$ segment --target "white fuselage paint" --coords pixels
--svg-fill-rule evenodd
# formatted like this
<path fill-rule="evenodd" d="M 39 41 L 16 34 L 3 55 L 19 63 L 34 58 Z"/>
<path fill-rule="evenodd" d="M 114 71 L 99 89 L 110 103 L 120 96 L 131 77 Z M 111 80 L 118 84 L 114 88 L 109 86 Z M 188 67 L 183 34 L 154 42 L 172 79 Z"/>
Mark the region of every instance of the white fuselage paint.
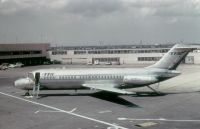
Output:
<path fill-rule="evenodd" d="M 28 77 L 25 82 L 30 81 L 30 78 L 34 78 L 35 73 L 39 72 L 40 74 L 40 84 L 42 88 L 47 89 L 55 89 L 59 90 L 66 89 L 84 89 L 83 84 L 112 84 L 116 85 L 117 88 L 130 88 L 139 87 L 155 83 L 171 78 L 180 74 L 180 73 L 174 70 L 155 69 L 155 68 L 150 69 L 148 68 L 82 68 L 80 69 L 47 69 L 37 70 L 32 72 L 28 74 Z M 26 87 L 21 87 L 21 89 L 32 89 L 33 87 L 32 83 L 30 82 L 31 86 L 26 84 Z M 150 81 L 151 78 L 155 78 L 154 80 Z M 130 79 L 132 78 L 132 80 L 125 80 L 127 79 L 131 78 Z M 144 78 L 146 80 L 140 80 Z M 19 79 L 18 82 L 20 81 Z"/>

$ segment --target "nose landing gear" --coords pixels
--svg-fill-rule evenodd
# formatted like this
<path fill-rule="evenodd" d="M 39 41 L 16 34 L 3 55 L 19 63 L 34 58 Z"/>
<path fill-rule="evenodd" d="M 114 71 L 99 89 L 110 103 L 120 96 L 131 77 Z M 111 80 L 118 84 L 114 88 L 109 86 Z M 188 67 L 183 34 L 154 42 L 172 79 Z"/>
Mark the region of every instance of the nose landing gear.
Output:
<path fill-rule="evenodd" d="M 24 96 L 30 96 L 29 90 L 26 91 Z"/>

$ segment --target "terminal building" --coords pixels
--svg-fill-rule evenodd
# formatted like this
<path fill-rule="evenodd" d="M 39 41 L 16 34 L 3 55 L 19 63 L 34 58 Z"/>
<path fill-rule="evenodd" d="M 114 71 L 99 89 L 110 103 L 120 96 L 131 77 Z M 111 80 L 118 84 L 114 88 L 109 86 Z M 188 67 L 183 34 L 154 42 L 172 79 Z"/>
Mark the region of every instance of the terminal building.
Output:
<path fill-rule="evenodd" d="M 50 44 L 48 43 L 22 43 L 18 44 L 14 43 L 16 44 L 0 44 L 0 64 L 5 63 L 13 63 L 20 62 L 24 64 L 25 65 L 35 65 L 42 64 L 47 60 L 48 60 L 48 51 L 50 47 Z"/>
<path fill-rule="evenodd" d="M 151 64 L 157 62 L 164 54 L 168 52 L 168 50 L 175 44 L 164 44 L 160 45 L 127 45 L 107 46 L 89 46 L 69 47 L 63 47 L 65 46 L 59 47 L 53 47 L 49 50 L 49 54 L 51 61 L 55 60 L 60 61 L 64 64 L 116 64 L 145 64 L 143 63 Z M 189 53 L 189 54 L 182 63 L 193 64 L 200 64 L 200 50 L 194 50 L 193 52 Z"/>

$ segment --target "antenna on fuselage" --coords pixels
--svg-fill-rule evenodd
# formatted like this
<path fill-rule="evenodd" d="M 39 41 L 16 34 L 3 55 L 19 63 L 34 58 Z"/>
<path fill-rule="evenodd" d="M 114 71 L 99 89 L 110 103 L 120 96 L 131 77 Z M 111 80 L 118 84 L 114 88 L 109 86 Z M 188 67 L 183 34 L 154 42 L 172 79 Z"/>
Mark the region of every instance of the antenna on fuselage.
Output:
<path fill-rule="evenodd" d="M 38 96 L 40 89 L 40 72 L 36 72 L 35 75 L 35 84 L 33 88 L 33 95 L 35 98 L 35 95 L 37 99 L 38 97 Z"/>

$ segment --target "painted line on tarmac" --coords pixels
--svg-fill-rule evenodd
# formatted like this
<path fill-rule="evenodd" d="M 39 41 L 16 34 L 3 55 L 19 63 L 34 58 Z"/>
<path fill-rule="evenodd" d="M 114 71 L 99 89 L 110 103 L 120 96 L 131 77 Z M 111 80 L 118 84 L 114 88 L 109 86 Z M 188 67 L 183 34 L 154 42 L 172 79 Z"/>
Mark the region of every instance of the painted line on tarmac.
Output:
<path fill-rule="evenodd" d="M 62 112 L 68 114 L 78 117 L 93 121 L 98 122 L 96 123 L 100 123 L 102 124 L 111 126 L 118 129 L 129 129 L 121 126 L 120 126 L 110 123 L 96 119 L 85 116 L 71 112 L 61 109 L 51 106 L 37 102 L 32 101 L 25 99 L 15 96 L 11 95 L 6 93 L 0 92 L 0 94 L 13 98 L 27 102 L 33 104 L 45 107 L 51 109 Z"/>
<path fill-rule="evenodd" d="M 163 118 L 155 119 L 141 119 L 127 118 L 118 118 L 118 120 L 124 121 L 128 120 L 137 121 L 160 121 L 173 122 L 200 122 L 200 120 L 188 120 L 190 119 L 186 120 L 188 119 L 183 120 L 177 119 L 167 119 Z"/>
<path fill-rule="evenodd" d="M 52 113 L 55 112 L 60 112 L 62 111 L 49 110 L 38 110 L 34 112 L 36 114 L 40 112 Z"/>
<path fill-rule="evenodd" d="M 57 112 L 63 112 L 61 111 L 49 110 L 38 110 L 34 112 L 36 114 L 40 112 L 52 113 Z M 70 111 L 66 111 L 69 112 L 73 112 L 78 108 L 74 108 Z"/>
<path fill-rule="evenodd" d="M 76 108 L 74 108 L 70 111 L 68 112 L 72 112 L 71 113 L 77 110 L 77 106 Z"/>
<path fill-rule="evenodd" d="M 102 114 L 105 113 L 109 113 L 113 111 L 107 110 L 104 111 L 99 111 L 98 113 Z"/>

